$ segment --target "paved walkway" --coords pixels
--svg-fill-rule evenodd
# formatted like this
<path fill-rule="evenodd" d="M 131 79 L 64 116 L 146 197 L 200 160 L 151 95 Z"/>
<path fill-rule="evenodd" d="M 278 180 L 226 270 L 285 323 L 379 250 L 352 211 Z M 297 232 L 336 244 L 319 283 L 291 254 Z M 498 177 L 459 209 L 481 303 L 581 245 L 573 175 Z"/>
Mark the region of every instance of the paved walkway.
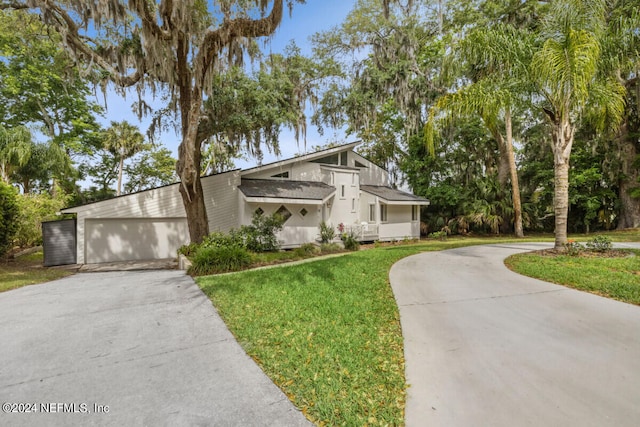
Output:
<path fill-rule="evenodd" d="M 158 426 L 310 426 L 304 417 L 246 354 L 227 329 L 208 299 L 184 272 L 174 270 L 84 273 L 38 286 L 29 286 L 0 294 L 0 402 L 36 404 L 37 413 L 0 413 L 0 426 L 85 426 L 89 425 Z M 16 410 L 34 409 L 14 406 Z"/>
<path fill-rule="evenodd" d="M 543 244 L 515 244 L 470 247 L 438 252 L 425 253 L 406 258 L 394 265 L 390 273 L 391 284 L 399 307 L 404 338 L 407 380 L 409 384 L 406 414 L 406 426 L 638 426 L 640 422 L 640 307 L 619 302 L 521 276 L 508 270 L 502 260 L 512 254 L 550 246 Z M 638 247 L 637 244 L 620 244 L 627 247 Z"/>

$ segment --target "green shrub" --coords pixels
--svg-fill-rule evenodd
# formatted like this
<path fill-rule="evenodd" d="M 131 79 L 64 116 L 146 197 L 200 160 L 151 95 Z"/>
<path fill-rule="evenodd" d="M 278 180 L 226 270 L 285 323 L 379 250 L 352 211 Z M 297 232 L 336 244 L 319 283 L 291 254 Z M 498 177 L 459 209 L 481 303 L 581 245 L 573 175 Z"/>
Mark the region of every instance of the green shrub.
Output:
<path fill-rule="evenodd" d="M 577 242 L 570 240 L 564 245 L 567 255 L 572 256 L 578 256 L 585 249 L 583 245 Z"/>
<path fill-rule="evenodd" d="M 270 216 L 256 213 L 253 216 L 251 225 L 243 225 L 238 231 L 239 237 L 243 242 L 243 246 L 249 250 L 255 252 L 264 252 L 277 251 L 280 245 L 277 239 L 276 233 L 283 229 L 284 222 L 284 218 L 280 215 L 276 213 Z M 232 235 L 235 233 L 232 229 Z"/>
<path fill-rule="evenodd" d="M 320 252 L 320 249 L 315 245 L 311 243 L 308 243 L 304 244 L 298 248 L 294 249 L 294 253 L 299 257 L 306 257 L 314 255 Z"/>
<path fill-rule="evenodd" d="M 250 266 L 252 260 L 250 255 L 245 248 L 237 246 L 231 246 L 227 247 L 216 247 L 200 248 L 193 257 L 191 266 L 188 273 L 195 276 L 235 271 L 241 270 Z"/>
<path fill-rule="evenodd" d="M 16 220 L 16 228 L 15 243 L 21 247 L 32 247 L 42 244 L 42 221 L 53 220 L 57 218 L 56 213 L 66 205 L 66 196 L 52 198 L 49 194 L 26 194 L 24 195 L 18 195 L 16 200 L 18 204 L 19 214 Z"/>
<path fill-rule="evenodd" d="M 360 246 L 357 234 L 353 230 L 349 230 L 351 231 L 346 232 L 341 235 L 341 239 L 344 245 L 344 248 L 350 251 L 358 251 Z"/>
<path fill-rule="evenodd" d="M 428 237 L 438 240 L 442 241 L 446 241 L 447 237 L 447 232 L 443 230 L 439 231 L 430 233 Z"/>
<path fill-rule="evenodd" d="M 19 207 L 17 198 L 18 196 L 16 190 L 12 187 L 0 181 L 0 257 L 4 256 L 12 247 L 14 242 L 14 238 L 18 230 L 17 220 L 19 216 Z"/>
<path fill-rule="evenodd" d="M 333 227 L 332 226 L 327 224 L 323 221 L 322 221 L 319 226 L 320 230 L 320 235 L 321 243 L 325 244 L 330 242 L 334 239 L 335 235 L 335 231 Z"/>
<path fill-rule="evenodd" d="M 325 243 L 321 244 L 320 249 L 321 253 L 329 253 L 327 254 L 341 252 L 343 249 L 339 244 L 335 243 Z"/>
<path fill-rule="evenodd" d="M 606 236 L 596 236 L 588 241 L 586 245 L 589 250 L 597 252 L 606 252 L 612 249 L 613 245 L 611 239 Z"/>
<path fill-rule="evenodd" d="M 183 255 L 187 257 L 192 257 L 196 253 L 198 249 L 200 249 L 201 245 L 196 243 L 192 243 L 185 245 L 181 246 L 178 250 L 178 255 Z"/>
<path fill-rule="evenodd" d="M 244 247 L 244 241 L 240 233 L 236 230 L 231 230 L 230 233 L 224 233 L 217 231 L 211 233 L 203 239 L 201 247 L 205 248 L 220 247 L 224 247 L 239 246 Z"/>

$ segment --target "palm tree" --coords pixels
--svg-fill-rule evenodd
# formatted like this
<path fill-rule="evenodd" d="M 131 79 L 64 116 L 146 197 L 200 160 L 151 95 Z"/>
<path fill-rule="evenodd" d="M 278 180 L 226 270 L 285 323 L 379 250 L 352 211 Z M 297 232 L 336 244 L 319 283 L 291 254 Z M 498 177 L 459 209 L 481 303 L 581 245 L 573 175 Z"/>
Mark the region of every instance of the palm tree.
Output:
<path fill-rule="evenodd" d="M 473 69 L 473 82 L 439 99 L 435 106 L 431 108 L 426 129 L 427 146 L 433 149 L 434 121 L 438 115 L 445 112 L 445 118 L 450 119 L 463 116 L 479 115 L 497 143 L 500 153 L 499 180 L 502 187 L 506 186 L 507 174 L 511 181 L 511 185 L 515 233 L 516 237 L 524 237 L 519 183 L 513 145 L 512 118 L 512 111 L 527 86 L 525 65 L 530 57 L 530 44 L 526 38 L 526 32 L 506 25 L 498 25 L 493 28 L 479 28 L 472 31 L 455 47 L 448 69 Z M 504 135 L 501 127 L 504 122 Z"/>
<path fill-rule="evenodd" d="M 0 177 L 5 183 L 10 184 L 10 180 L 11 174 L 14 169 L 23 165 L 28 161 L 31 155 L 32 137 L 28 129 L 23 126 L 20 126 L 8 129 L 0 125 Z"/>
<path fill-rule="evenodd" d="M 148 146 L 144 143 L 144 137 L 137 127 L 128 123 L 127 121 L 117 122 L 112 121 L 110 126 L 105 133 L 104 144 L 105 148 L 112 152 L 116 157 L 118 161 L 118 181 L 116 193 L 117 196 L 121 195 L 123 169 L 125 160 L 133 156 L 144 149 Z"/>
<path fill-rule="evenodd" d="M 606 21 L 606 0 L 595 0 L 588 2 L 580 0 L 564 0 L 552 2 L 548 15 L 543 21 L 540 36 L 540 48 L 534 53 L 530 69 L 532 79 L 541 98 L 540 106 L 551 126 L 554 163 L 555 249 L 564 251 L 567 240 L 567 221 L 569 202 L 568 191 L 569 162 L 577 124 L 586 113 L 588 108 L 597 107 L 601 116 L 608 117 L 608 122 L 601 120 L 600 127 L 615 125 L 623 118 L 625 88 L 613 78 L 606 78 L 599 74 L 601 54 L 600 41 Z"/>

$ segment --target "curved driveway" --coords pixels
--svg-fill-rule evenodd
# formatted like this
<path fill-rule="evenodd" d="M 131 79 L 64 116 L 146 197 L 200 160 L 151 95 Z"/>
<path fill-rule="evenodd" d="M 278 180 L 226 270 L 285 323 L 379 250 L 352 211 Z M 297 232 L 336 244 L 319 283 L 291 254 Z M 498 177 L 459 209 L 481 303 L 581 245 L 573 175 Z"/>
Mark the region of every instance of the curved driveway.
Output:
<path fill-rule="evenodd" d="M 480 246 L 420 254 L 402 260 L 391 268 L 390 279 L 399 308 L 404 338 L 407 381 L 409 385 L 406 412 L 406 426 L 636 426 L 640 424 L 640 307 L 615 301 L 518 275 L 505 268 L 503 260 L 511 254 L 543 248 L 548 244 L 521 244 Z"/>
<path fill-rule="evenodd" d="M 0 294 L 0 403 L 29 404 L 7 408 L 30 413 L 6 413 L 0 410 L 0 425 L 5 426 L 120 426 L 305 426 L 310 424 L 285 396 L 245 353 L 228 330 L 207 298 L 189 276 L 179 271 L 81 273 L 67 278 L 36 286 L 29 286 Z"/>

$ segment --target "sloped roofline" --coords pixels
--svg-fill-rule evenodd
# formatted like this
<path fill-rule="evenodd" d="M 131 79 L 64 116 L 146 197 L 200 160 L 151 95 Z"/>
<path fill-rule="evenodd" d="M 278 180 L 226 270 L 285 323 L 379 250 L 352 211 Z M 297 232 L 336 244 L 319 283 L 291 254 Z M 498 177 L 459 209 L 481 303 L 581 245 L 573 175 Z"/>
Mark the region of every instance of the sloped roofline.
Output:
<path fill-rule="evenodd" d="M 147 189 L 112 197 L 107 199 L 91 202 L 84 204 L 67 207 L 60 210 L 61 213 L 76 213 L 78 209 L 97 204 L 109 202 L 118 199 L 125 198 L 130 196 L 134 196 L 139 194 L 156 190 L 161 189 L 167 187 L 179 185 L 181 181 L 171 183 Z M 229 173 L 241 171 L 239 168 L 219 173 L 215 173 L 207 175 L 201 177 L 201 179 L 219 175 L 223 175 Z"/>
<path fill-rule="evenodd" d="M 264 165 L 242 170 L 240 175 L 259 172 L 270 169 L 285 166 L 294 163 L 304 161 L 310 161 L 317 158 L 321 158 L 333 154 L 350 150 L 361 144 L 360 140 L 311 153 L 299 156 L 281 160 Z"/>

